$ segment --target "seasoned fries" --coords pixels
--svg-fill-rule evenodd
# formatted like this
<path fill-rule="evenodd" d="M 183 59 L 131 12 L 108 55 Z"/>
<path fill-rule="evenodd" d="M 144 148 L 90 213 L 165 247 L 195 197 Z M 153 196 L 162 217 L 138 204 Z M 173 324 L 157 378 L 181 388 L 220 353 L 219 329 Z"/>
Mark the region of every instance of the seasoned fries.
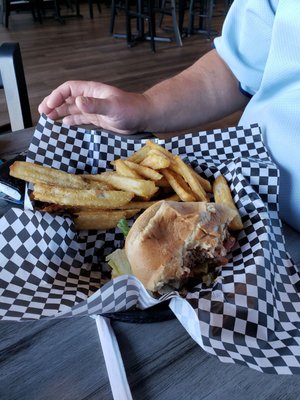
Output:
<path fill-rule="evenodd" d="M 33 198 L 40 201 L 75 207 L 77 206 L 94 207 L 106 209 L 115 208 L 122 206 L 130 202 L 130 201 L 134 196 L 133 192 L 117 191 L 104 191 L 93 189 L 77 189 L 54 186 L 36 183 L 34 187 Z"/>
<path fill-rule="evenodd" d="M 212 192 L 212 188 L 211 184 L 208 180 L 203 178 L 194 170 L 189 166 L 188 167 L 189 169 L 191 174 L 193 175 L 195 179 L 199 181 L 200 186 L 204 189 L 205 192 L 210 193 Z"/>
<path fill-rule="evenodd" d="M 236 207 L 232 197 L 231 194 L 230 189 L 226 180 L 222 175 L 219 175 L 215 180 L 213 184 L 213 191 L 216 204 L 217 203 L 224 204 L 236 211 L 236 216 L 232 221 L 228 227 L 232 230 L 240 230 L 243 228 L 243 224 L 239 213 Z"/>
<path fill-rule="evenodd" d="M 94 177 L 97 175 L 91 175 L 85 174 L 87 175 L 81 175 L 81 177 L 83 180 L 83 181 L 87 182 L 88 186 L 89 189 L 93 189 L 92 188 L 100 190 L 114 190 L 113 186 L 112 186 L 108 183 L 97 180 L 98 179 Z M 59 182 L 58 184 L 60 186 L 61 186 Z"/>
<path fill-rule="evenodd" d="M 132 162 L 134 162 L 138 164 L 142 162 L 146 157 L 151 149 L 147 146 L 144 146 L 142 147 L 126 159 Z"/>
<path fill-rule="evenodd" d="M 142 209 L 146 209 L 153 205 L 153 204 L 157 202 L 158 201 L 154 200 L 152 201 L 132 201 L 125 205 L 117 208 L 119 209 L 123 209 L 128 210 L 137 208 Z M 176 194 L 165 198 L 166 201 L 180 201 L 180 197 Z"/>
<path fill-rule="evenodd" d="M 153 169 L 143 165 L 132 162 L 128 160 L 125 160 L 124 163 L 133 171 L 134 171 L 141 177 L 155 181 L 159 181 L 162 177 L 162 175 L 160 173 Z"/>
<path fill-rule="evenodd" d="M 51 185 L 56 185 L 59 180 L 61 186 L 71 188 L 84 189 L 88 187 L 88 183 L 83 180 L 81 176 L 67 173 L 63 171 L 57 170 L 47 167 L 36 164 L 29 163 L 24 161 L 15 161 L 10 168 L 10 175 L 16 178 L 19 178 L 29 182 L 36 183 L 43 183 Z"/>
<path fill-rule="evenodd" d="M 74 222 L 76 230 L 96 229 L 94 230 L 105 229 L 103 230 L 115 228 L 120 220 L 121 219 L 128 219 L 132 217 L 140 211 L 139 209 L 133 209 L 131 210 L 98 210 L 80 211 L 74 213 Z"/>
<path fill-rule="evenodd" d="M 152 150 L 150 150 L 150 151 L 146 157 L 141 163 L 141 165 L 151 168 L 155 170 L 159 170 L 162 169 L 167 168 L 170 166 L 171 160 L 161 152 L 154 149 Z"/>
<path fill-rule="evenodd" d="M 135 170 L 130 168 L 123 160 L 119 159 L 114 162 L 114 164 L 117 174 L 124 176 L 138 179 L 142 179 L 142 178 Z"/>
<path fill-rule="evenodd" d="M 174 158 L 173 154 L 171 153 L 165 148 L 152 141 L 148 140 L 146 143 L 146 146 L 150 147 L 148 148 L 162 153 L 165 155 L 165 156 L 171 160 Z"/>
<path fill-rule="evenodd" d="M 196 199 L 192 192 L 181 176 L 172 171 L 173 170 L 164 169 L 162 172 L 164 176 L 167 180 L 175 192 L 183 202 L 192 202 L 196 201 Z"/>
<path fill-rule="evenodd" d="M 148 140 L 144 146 L 125 159 L 117 159 L 111 162 L 114 171 L 107 171 L 96 174 L 84 174 L 76 175 L 51 168 L 27 162 L 16 161 L 11 167 L 10 174 L 15 177 L 33 183 L 31 198 L 36 201 L 35 206 L 44 212 L 57 213 L 66 213 L 73 218 L 75 228 L 79 230 L 98 229 L 109 229 L 117 227 L 119 219 L 128 219 L 162 199 L 187 202 L 203 201 L 207 202 L 214 196 L 215 202 L 225 204 L 236 211 L 237 215 L 230 225 L 230 229 L 235 230 L 242 229 L 242 222 L 232 198 L 229 187 L 225 179 L 221 176 L 216 179 L 212 185 L 210 181 L 202 177 L 179 157 L 153 141 Z"/>
<path fill-rule="evenodd" d="M 143 197 L 147 199 L 152 197 L 156 193 L 158 189 L 153 181 L 128 177 L 120 175 L 115 172 L 104 172 L 104 173 L 97 175 L 97 179 L 104 182 L 108 183 L 117 189 L 133 192 L 135 195 Z"/>
<path fill-rule="evenodd" d="M 197 180 L 192 172 L 191 174 L 191 170 L 188 166 L 179 156 L 175 156 L 172 161 L 171 165 L 171 169 L 172 169 L 183 177 L 186 182 L 191 188 L 196 198 L 196 200 L 201 201 L 208 201 L 208 199 L 207 195 L 205 191 L 201 185 L 198 179 Z"/>

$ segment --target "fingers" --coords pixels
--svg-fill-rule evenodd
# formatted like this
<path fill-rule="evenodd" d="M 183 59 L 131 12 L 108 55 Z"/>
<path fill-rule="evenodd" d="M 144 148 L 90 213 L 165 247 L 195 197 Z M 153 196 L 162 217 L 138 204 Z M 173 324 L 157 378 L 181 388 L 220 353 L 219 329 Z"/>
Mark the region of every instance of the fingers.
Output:
<path fill-rule="evenodd" d="M 145 104 L 145 100 L 144 96 L 140 94 L 130 93 L 119 89 L 112 86 L 96 82 L 88 81 L 69 81 L 61 85 L 42 101 L 39 107 L 39 112 L 45 114 L 50 118 L 54 120 L 63 119 L 63 122 L 69 125 L 77 125 L 90 124 L 120 133 L 132 133 L 144 128 L 143 124 Z"/>
<path fill-rule="evenodd" d="M 109 113 L 113 110 L 111 99 L 99 99 L 81 96 L 75 98 L 71 105 L 66 103 L 54 110 L 50 112 L 49 117 L 55 119 L 63 116 L 63 123 L 70 125 L 93 124 L 97 126 L 101 126 L 101 123 L 107 116 L 110 120 Z"/>
<path fill-rule="evenodd" d="M 71 114 L 73 115 L 69 115 L 63 118 L 62 122 L 67 125 L 87 125 L 92 123 L 90 119 L 86 116 L 82 114 Z"/>
<path fill-rule="evenodd" d="M 69 81 L 64 83 L 51 92 L 52 93 L 43 100 L 39 106 L 38 109 L 40 113 L 44 113 L 50 117 L 55 119 L 66 115 L 68 108 L 61 107 L 66 103 L 70 106 L 75 104 L 76 97 L 81 96 L 92 96 L 94 91 L 99 87 L 99 83 L 92 82 L 78 81 Z"/>
<path fill-rule="evenodd" d="M 105 99 L 101 99 L 90 97 L 89 97 L 80 96 L 75 99 L 75 103 L 78 109 L 83 113 L 95 114 L 106 115 L 112 110 L 112 102 L 110 98 Z"/>
<path fill-rule="evenodd" d="M 47 115 L 51 112 L 51 110 L 47 105 L 47 103 L 49 96 L 48 96 L 43 99 L 43 100 L 40 104 L 38 108 L 39 113 L 41 114 L 43 113 Z"/>
<path fill-rule="evenodd" d="M 44 113 L 45 114 L 50 118 L 54 120 L 56 120 L 62 118 L 71 114 L 75 114 L 80 112 L 77 107 L 75 102 L 70 103 L 70 104 L 67 102 L 63 104 L 59 107 L 52 109 L 40 106 L 39 109 L 40 114 Z"/>
<path fill-rule="evenodd" d="M 50 116 L 50 113 L 56 108 L 60 106 L 64 103 L 66 99 L 70 97 L 70 93 L 71 93 L 69 82 L 66 82 L 54 90 L 52 92 L 49 96 L 45 97 L 44 99 L 39 106 L 38 109 L 40 113 L 45 113 L 45 114 Z"/>

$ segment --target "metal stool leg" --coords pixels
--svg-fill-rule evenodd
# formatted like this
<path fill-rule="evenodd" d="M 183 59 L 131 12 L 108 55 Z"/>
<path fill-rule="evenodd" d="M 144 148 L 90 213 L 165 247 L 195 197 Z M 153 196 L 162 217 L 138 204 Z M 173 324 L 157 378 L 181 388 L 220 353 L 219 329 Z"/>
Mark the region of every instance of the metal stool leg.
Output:
<path fill-rule="evenodd" d="M 115 19 L 116 13 L 116 5 L 115 0 L 112 0 L 111 3 L 111 11 L 110 24 L 109 33 L 112 34 L 113 34 L 114 28 Z"/>
<path fill-rule="evenodd" d="M 211 38 L 212 28 L 212 19 L 213 13 L 214 1 L 212 0 L 208 0 L 206 5 L 207 9 L 207 29 L 208 37 Z"/>
<path fill-rule="evenodd" d="M 195 32 L 200 33 L 206 33 L 210 39 L 213 33 L 212 28 L 212 23 L 214 4 L 214 0 L 190 0 L 189 12 L 188 29 L 188 34 L 189 36 Z M 194 20 L 195 16 L 199 16 L 199 25 L 197 29 L 195 29 L 194 24 Z M 199 5 L 199 12 L 197 8 L 196 1 L 198 1 Z"/>
<path fill-rule="evenodd" d="M 189 8 L 188 25 L 188 36 L 192 35 L 194 22 L 194 0 L 190 0 Z"/>
<path fill-rule="evenodd" d="M 126 34 L 127 44 L 130 48 L 132 44 L 131 24 L 130 12 L 129 8 L 130 6 L 129 4 L 129 0 L 125 0 L 125 10 L 126 28 Z"/>
<path fill-rule="evenodd" d="M 182 41 L 180 31 L 178 25 L 176 11 L 176 2 L 175 0 L 171 0 L 171 6 L 172 20 L 174 33 L 177 45 L 178 46 L 182 46 Z"/>
<path fill-rule="evenodd" d="M 155 51 L 155 38 L 156 34 L 155 19 L 155 14 L 153 0 L 148 0 L 148 4 L 149 20 L 149 26 L 150 36 L 151 48 L 154 53 Z"/>
<path fill-rule="evenodd" d="M 159 21 L 159 27 L 161 27 L 163 21 L 164 15 L 164 10 L 166 6 L 166 1 L 168 0 L 162 0 L 161 7 L 161 13 Z"/>

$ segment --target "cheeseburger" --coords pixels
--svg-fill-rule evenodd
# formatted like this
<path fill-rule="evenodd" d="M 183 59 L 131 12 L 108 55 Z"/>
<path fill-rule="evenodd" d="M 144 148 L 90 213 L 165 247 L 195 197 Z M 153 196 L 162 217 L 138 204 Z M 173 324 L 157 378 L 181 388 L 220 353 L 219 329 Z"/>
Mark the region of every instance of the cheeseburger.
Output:
<path fill-rule="evenodd" d="M 156 203 L 140 215 L 131 228 L 126 238 L 125 245 L 125 252 L 133 274 L 140 280 L 149 291 L 163 293 L 169 290 L 180 289 L 191 279 L 199 282 L 204 275 L 227 263 L 227 255 L 235 241 L 228 231 L 228 225 L 236 215 L 236 211 L 219 204 L 208 202 L 184 202 L 161 201 Z"/>

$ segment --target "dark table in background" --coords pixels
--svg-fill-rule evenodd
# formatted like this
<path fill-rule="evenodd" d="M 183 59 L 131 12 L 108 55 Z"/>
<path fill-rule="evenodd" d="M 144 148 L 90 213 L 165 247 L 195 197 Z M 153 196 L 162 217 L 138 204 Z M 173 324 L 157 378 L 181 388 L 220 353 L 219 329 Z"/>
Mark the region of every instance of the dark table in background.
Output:
<path fill-rule="evenodd" d="M 242 366 L 221 363 L 217 358 L 206 353 L 194 342 L 176 319 L 150 323 L 127 323 L 119 321 L 111 321 L 119 343 L 133 397 L 137 400 L 254 400 L 295 400 L 300 399 L 300 376 L 286 376 L 266 375 Z M 12 322 L 0 321 L 0 400 L 100 400 L 112 399 L 110 387 L 95 321 L 89 317 L 77 317 L 68 319 L 46 320 L 30 322 Z M 34 130 L 31 129 L 0 136 L 0 159 L 20 152 L 27 148 Z M 296 263 L 300 266 L 300 250 L 299 245 L 300 235 L 285 225 L 284 230 L 288 249 L 293 256 Z"/>

